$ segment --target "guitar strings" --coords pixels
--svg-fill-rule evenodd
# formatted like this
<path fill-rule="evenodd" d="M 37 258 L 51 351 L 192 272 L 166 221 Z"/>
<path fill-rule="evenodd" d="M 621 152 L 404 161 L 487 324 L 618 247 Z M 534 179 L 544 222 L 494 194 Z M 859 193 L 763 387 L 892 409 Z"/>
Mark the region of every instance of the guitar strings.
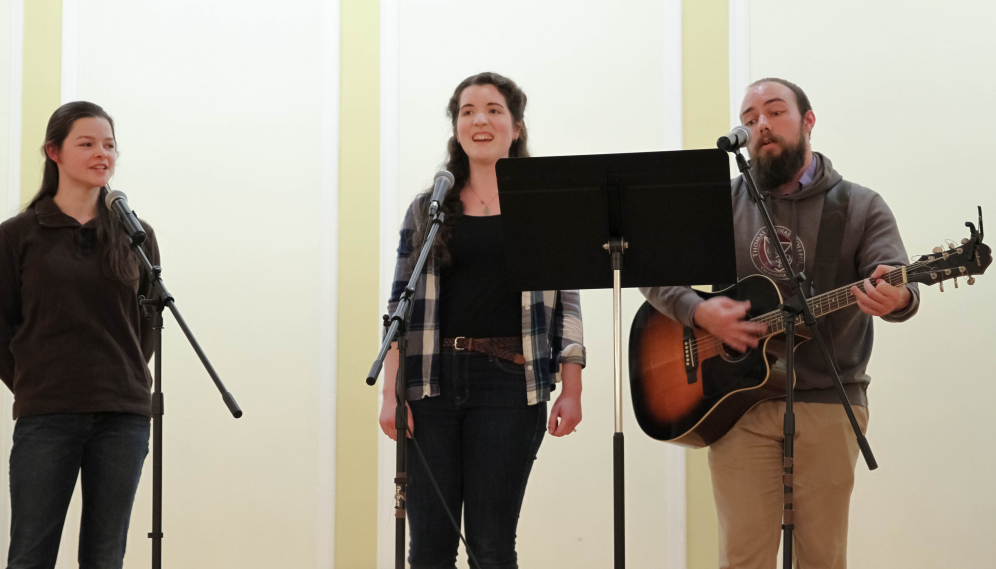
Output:
<path fill-rule="evenodd" d="M 850 305 L 855 297 L 850 291 L 851 287 L 856 287 L 865 293 L 863 280 L 809 299 L 809 305 L 817 304 L 817 308 L 821 308 L 825 305 L 829 310 L 821 312 L 821 316 Z M 767 333 L 758 339 L 766 338 L 778 334 L 784 330 L 784 320 L 778 311 L 772 311 L 751 319 L 750 321 L 765 324 L 767 328 Z M 703 359 L 703 351 L 721 347 L 723 343 L 719 338 L 713 335 L 709 335 L 701 339 L 695 338 L 689 340 L 689 346 L 699 352 L 697 359 Z M 876 279 L 871 279 L 873 286 L 883 279 L 893 285 L 903 284 L 902 275 L 902 269 L 895 269 Z M 910 264 L 906 268 L 907 276 L 914 275 L 928 274 L 932 271 L 917 271 L 941 258 L 936 258 Z M 847 303 L 840 304 L 835 308 L 830 308 L 834 302 L 838 303 L 843 300 Z M 801 315 L 797 320 L 801 323 Z M 894 277 L 899 278 L 893 283 Z"/>
<path fill-rule="evenodd" d="M 751 319 L 751 321 L 765 324 L 769 332 L 760 338 L 767 338 L 784 330 L 784 321 L 778 311 L 772 311 L 763 315 Z M 819 300 L 819 304 L 830 303 L 828 299 L 836 297 L 839 301 L 841 297 L 845 300 L 849 298 L 854 298 L 850 291 L 851 286 L 855 286 L 864 292 L 864 285 L 863 280 L 810 299 L 810 305 Z M 694 338 L 689 341 L 690 347 L 699 352 L 699 359 L 703 359 L 704 352 L 711 348 L 718 348 L 724 344 L 720 339 L 712 335 L 700 339 Z M 902 284 L 902 269 L 897 269 L 885 274 L 881 277 L 873 280 L 873 284 L 883 279 L 894 285 Z M 929 274 L 929 271 L 919 272 L 915 270 L 937 261 L 935 259 L 914 263 L 906 267 L 908 275 Z M 852 301 L 820 314 L 822 315 L 850 305 Z M 893 278 L 899 276 L 898 282 L 892 282 Z M 710 353 L 707 357 L 712 357 Z"/>

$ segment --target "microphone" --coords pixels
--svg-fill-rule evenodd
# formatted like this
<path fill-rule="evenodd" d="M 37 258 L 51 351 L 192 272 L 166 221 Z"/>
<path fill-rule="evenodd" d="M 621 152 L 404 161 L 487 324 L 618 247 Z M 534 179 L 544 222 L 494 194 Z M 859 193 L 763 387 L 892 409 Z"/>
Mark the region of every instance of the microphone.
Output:
<path fill-rule="evenodd" d="M 138 245 L 146 240 L 146 234 L 136 215 L 129 207 L 126 196 L 123 192 L 115 190 L 108 193 L 105 198 L 105 204 L 107 208 L 115 212 L 121 221 L 125 230 L 129 234 L 133 245 Z"/>
<path fill-rule="evenodd" d="M 454 184 L 454 176 L 446 170 L 442 170 L 435 175 L 434 180 L 434 189 L 431 197 L 429 209 L 430 215 L 435 215 L 443 201 L 446 193 Z"/>
<path fill-rule="evenodd" d="M 751 133 L 749 129 L 743 126 L 735 126 L 730 133 L 721 137 L 717 141 L 717 147 L 722 150 L 731 152 L 741 148 L 747 145 L 751 138 Z"/>

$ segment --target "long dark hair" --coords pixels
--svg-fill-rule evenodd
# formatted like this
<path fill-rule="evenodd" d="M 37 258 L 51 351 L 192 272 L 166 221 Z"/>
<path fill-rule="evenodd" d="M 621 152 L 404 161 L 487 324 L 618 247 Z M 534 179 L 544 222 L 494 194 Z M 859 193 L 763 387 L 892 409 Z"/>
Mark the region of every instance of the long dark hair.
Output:
<path fill-rule="evenodd" d="M 33 207 L 41 200 L 56 196 L 59 184 L 59 172 L 57 163 L 48 156 L 47 148 L 52 147 L 61 149 L 73 126 L 77 120 L 85 118 L 101 118 L 107 120 L 114 137 L 114 120 L 98 105 L 84 101 L 77 101 L 62 105 L 51 116 L 47 126 L 45 140 L 41 150 L 45 160 L 41 186 L 39 191 L 32 199 L 27 208 Z M 109 189 L 105 186 L 100 189 L 97 207 L 96 239 L 98 243 L 104 244 L 102 263 L 105 274 L 109 277 L 127 284 L 133 284 L 139 280 L 139 271 L 136 257 L 130 246 L 130 241 L 118 225 L 118 221 L 103 203 Z"/>
<path fill-rule="evenodd" d="M 447 113 L 452 123 L 453 133 L 447 144 L 448 157 L 445 169 L 454 175 L 454 183 L 445 196 L 441 209 L 445 214 L 444 222 L 437 233 L 433 252 L 441 261 L 443 265 L 449 264 L 451 260 L 448 244 L 454 224 L 463 216 L 463 205 L 460 199 L 460 192 L 469 180 L 470 172 L 469 159 L 457 138 L 457 123 L 459 116 L 460 97 L 465 88 L 476 85 L 493 85 L 504 97 L 515 127 L 519 128 L 518 138 L 512 142 L 509 151 L 509 158 L 528 157 L 528 133 L 524 120 L 524 112 L 528 98 L 513 80 L 493 72 L 485 72 L 466 78 L 457 86 L 447 106 Z M 417 258 L 428 229 L 428 200 L 433 188 L 429 188 L 418 197 L 421 205 L 417 219 L 417 226 L 413 239 L 415 253 L 411 256 L 412 262 Z"/>

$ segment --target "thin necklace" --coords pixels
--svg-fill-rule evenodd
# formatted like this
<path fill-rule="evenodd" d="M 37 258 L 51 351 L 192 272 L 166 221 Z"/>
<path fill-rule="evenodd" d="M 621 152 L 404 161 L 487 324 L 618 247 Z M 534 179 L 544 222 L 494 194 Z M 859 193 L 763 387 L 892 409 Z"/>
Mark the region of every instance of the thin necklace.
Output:
<path fill-rule="evenodd" d="M 484 207 L 483 212 L 485 217 L 490 215 L 490 211 L 489 206 L 499 194 L 497 193 L 487 202 L 484 201 L 476 191 L 472 185 L 468 181 L 468 185 L 479 201 Z"/>

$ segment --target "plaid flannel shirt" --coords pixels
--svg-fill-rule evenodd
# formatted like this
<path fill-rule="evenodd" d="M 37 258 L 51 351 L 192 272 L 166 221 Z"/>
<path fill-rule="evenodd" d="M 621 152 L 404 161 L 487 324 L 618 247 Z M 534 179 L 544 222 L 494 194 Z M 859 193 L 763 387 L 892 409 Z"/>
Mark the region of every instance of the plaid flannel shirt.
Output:
<path fill-rule="evenodd" d="M 527 291 L 522 293 L 522 341 L 525 366 L 527 400 L 530 405 L 549 400 L 554 384 L 560 381 L 560 365 L 567 363 L 576 363 L 584 366 L 586 357 L 583 340 L 579 293 L 576 289 L 560 291 Z M 430 255 L 419 278 L 412 309 L 411 321 L 407 332 L 408 350 L 405 363 L 406 377 L 406 396 L 409 401 L 440 395 L 439 377 L 441 368 L 439 321 L 440 264 L 435 255 Z M 401 228 L 395 277 L 388 306 L 388 314 L 393 314 L 411 277 L 414 261 L 409 262 L 414 252 L 413 237 L 416 230 L 416 214 L 421 200 L 417 197 L 408 208 Z"/>

